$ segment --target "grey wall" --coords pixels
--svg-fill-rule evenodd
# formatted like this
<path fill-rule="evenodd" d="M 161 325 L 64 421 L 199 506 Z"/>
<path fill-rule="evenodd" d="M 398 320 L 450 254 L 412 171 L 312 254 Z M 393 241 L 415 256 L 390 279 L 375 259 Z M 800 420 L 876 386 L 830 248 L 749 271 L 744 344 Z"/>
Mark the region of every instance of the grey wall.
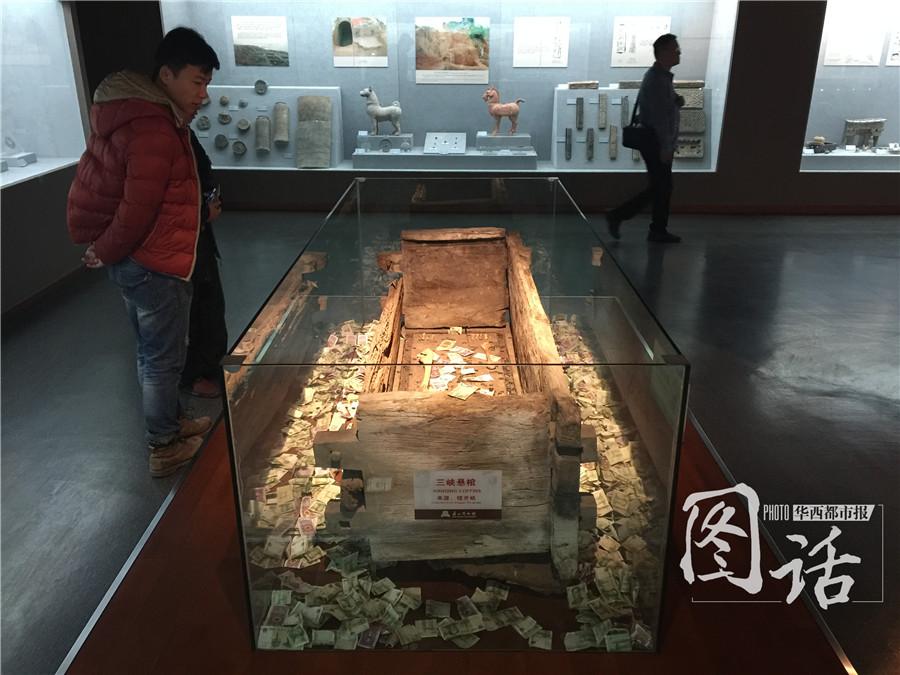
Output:
<path fill-rule="evenodd" d="M 75 174 L 73 166 L 21 183 L 3 188 L 0 204 L 0 220 L 2 224 L 2 242 L 0 248 L 2 259 L 2 283 L 0 289 L 2 296 L 2 313 L 13 308 L 79 268 L 82 248 L 73 246 L 68 238 L 65 215 L 67 193 Z"/>
<path fill-rule="evenodd" d="M 558 6 L 545 2 L 521 2 L 510 0 L 483 0 L 476 2 L 384 2 L 378 3 L 340 2 L 324 3 L 305 0 L 297 2 L 162 2 L 164 29 L 185 25 L 199 30 L 219 55 L 222 67 L 215 75 L 214 84 L 246 85 L 261 77 L 271 85 L 336 86 L 342 87 L 345 158 L 351 158 L 357 131 L 370 126 L 358 91 L 372 85 L 384 105 L 398 98 L 404 111 L 402 123 L 404 132 L 414 132 L 416 146 L 423 144 L 426 131 L 465 131 L 472 143 L 478 130 L 489 130 L 493 124 L 480 97 L 486 85 L 415 85 L 415 17 L 420 16 L 487 16 L 490 20 L 490 82 L 498 87 L 504 101 L 524 98 L 519 130 L 531 134 L 540 160 L 550 160 L 551 126 L 555 85 L 572 80 L 595 79 L 605 84 L 625 79 L 640 79 L 647 68 L 611 68 L 612 27 L 615 16 L 646 15 L 671 16 L 672 31 L 679 35 L 683 56 L 676 76 L 681 79 L 704 79 L 706 72 L 715 0 L 683 2 L 603 2 L 576 0 Z M 572 17 L 568 68 L 512 68 L 514 17 L 563 15 Z M 238 67 L 233 64 L 230 17 L 246 15 L 284 15 L 288 20 L 290 67 Z M 333 68 L 331 48 L 333 21 L 336 16 L 381 16 L 388 22 L 388 68 Z"/>

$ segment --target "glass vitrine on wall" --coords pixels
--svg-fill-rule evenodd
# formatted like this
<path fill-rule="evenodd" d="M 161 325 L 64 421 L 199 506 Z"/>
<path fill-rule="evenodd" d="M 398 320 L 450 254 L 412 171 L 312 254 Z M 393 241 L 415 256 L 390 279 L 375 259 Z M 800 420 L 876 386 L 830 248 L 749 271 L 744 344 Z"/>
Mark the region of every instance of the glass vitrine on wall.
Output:
<path fill-rule="evenodd" d="M 259 649 L 453 649 L 653 651 L 658 646 L 664 564 L 689 373 L 688 365 L 635 293 L 558 179 L 355 179 L 265 303 L 225 362 L 227 416 L 253 640 Z"/>
<path fill-rule="evenodd" d="M 492 0 L 476 4 L 457 2 L 385 2 L 367 8 L 352 2 L 161 2 L 164 27 L 192 26 L 202 33 L 218 53 L 222 66 L 215 74 L 208 103 L 193 125 L 216 167 L 248 167 L 264 169 L 352 169 L 356 171 L 644 171 L 639 156 L 621 145 L 621 132 L 635 106 L 639 82 L 653 61 L 652 42 L 667 31 L 680 36 L 682 63 L 674 69 L 676 86 L 685 99 L 675 171 L 715 170 L 738 4 L 736 0 L 674 0 L 644 3 L 573 1 L 564 4 Z"/>
<path fill-rule="evenodd" d="M 49 0 L 11 0 L 0 3 L 0 28 L 2 35 L 0 42 L 0 186 L 11 185 L 77 162 L 85 147 L 85 136 L 71 56 L 63 3 Z"/>
<path fill-rule="evenodd" d="M 825 21 L 800 170 L 817 171 L 900 171 L 900 4 L 887 0 L 828 0 Z"/>

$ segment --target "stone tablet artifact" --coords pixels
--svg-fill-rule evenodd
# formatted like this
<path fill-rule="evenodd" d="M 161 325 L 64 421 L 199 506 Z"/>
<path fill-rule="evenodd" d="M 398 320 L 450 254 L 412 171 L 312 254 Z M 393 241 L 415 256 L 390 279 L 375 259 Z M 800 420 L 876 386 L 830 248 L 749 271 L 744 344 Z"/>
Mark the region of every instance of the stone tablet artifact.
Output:
<path fill-rule="evenodd" d="M 614 125 L 610 125 L 609 134 L 609 140 L 608 144 L 609 150 L 609 160 L 617 160 L 617 126 Z"/>
<path fill-rule="evenodd" d="M 886 118 L 870 118 L 868 119 L 846 119 L 842 143 L 843 145 L 853 144 L 861 148 L 868 148 L 877 146 L 879 137 L 883 134 Z"/>
<path fill-rule="evenodd" d="M 272 140 L 277 144 L 288 144 L 290 137 L 289 106 L 284 102 L 276 102 L 273 107 L 273 129 Z"/>
<path fill-rule="evenodd" d="M 701 109 L 681 109 L 680 114 L 679 131 L 686 133 L 703 133 L 706 129 L 705 111 Z"/>
<path fill-rule="evenodd" d="M 258 116 L 255 123 L 255 146 L 257 152 L 269 152 L 271 149 L 271 138 L 270 119 L 266 116 Z"/>
<path fill-rule="evenodd" d="M 235 156 L 241 156 L 245 154 L 247 150 L 246 144 L 243 141 L 237 140 L 232 143 L 232 149 Z"/>
<path fill-rule="evenodd" d="M 599 89 L 599 81 L 593 80 L 587 80 L 585 81 L 576 81 L 568 82 L 568 89 Z"/>
<path fill-rule="evenodd" d="M 250 128 L 250 124 L 249 120 L 245 118 L 240 118 L 237 123 L 236 126 L 239 132 L 246 133 Z"/>
<path fill-rule="evenodd" d="M 327 96 L 300 96 L 297 101 L 298 111 L 298 126 L 296 134 L 296 168 L 328 168 L 331 164 L 332 120 L 332 99 Z"/>
<path fill-rule="evenodd" d="M 586 133 L 586 157 L 588 161 L 593 161 L 594 157 L 594 150 L 595 136 L 593 128 L 589 128 Z"/>
<path fill-rule="evenodd" d="M 575 105 L 575 125 L 577 130 L 582 130 L 584 123 L 584 101 L 583 97 L 577 97 Z"/>
<path fill-rule="evenodd" d="M 608 94 L 599 94 L 598 103 L 598 114 L 597 127 L 600 129 L 605 129 L 607 125 Z"/>
<path fill-rule="evenodd" d="M 565 128 L 565 158 L 567 161 L 572 159 L 572 128 Z"/>
<path fill-rule="evenodd" d="M 621 126 L 624 127 L 629 125 L 631 116 L 630 101 L 628 96 L 623 96 L 621 100 Z"/>
<path fill-rule="evenodd" d="M 692 109 L 704 109 L 704 100 L 703 89 L 693 88 L 676 88 L 675 90 L 676 94 L 682 96 L 684 99 L 684 104 L 683 108 Z"/>
<path fill-rule="evenodd" d="M 217 134 L 214 139 L 214 145 L 216 149 L 222 150 L 228 147 L 229 143 L 227 136 L 223 134 Z"/>
<path fill-rule="evenodd" d="M 230 100 L 228 96 L 226 95 L 221 95 L 219 101 L 220 105 L 225 106 L 229 104 Z"/>
<path fill-rule="evenodd" d="M 203 115 L 198 117 L 196 122 L 196 126 L 198 130 L 206 130 L 210 129 L 211 125 L 210 120 L 208 116 Z"/>
<path fill-rule="evenodd" d="M 697 138 L 679 137 L 677 140 L 674 155 L 675 158 L 697 159 L 704 157 L 704 142 L 702 138 Z"/>
<path fill-rule="evenodd" d="M 268 88 L 267 84 L 264 80 L 260 79 L 254 83 L 254 89 L 257 94 L 262 95 L 266 93 Z"/>
<path fill-rule="evenodd" d="M 232 118 L 228 112 L 218 113 L 218 122 L 223 125 L 231 124 Z"/>

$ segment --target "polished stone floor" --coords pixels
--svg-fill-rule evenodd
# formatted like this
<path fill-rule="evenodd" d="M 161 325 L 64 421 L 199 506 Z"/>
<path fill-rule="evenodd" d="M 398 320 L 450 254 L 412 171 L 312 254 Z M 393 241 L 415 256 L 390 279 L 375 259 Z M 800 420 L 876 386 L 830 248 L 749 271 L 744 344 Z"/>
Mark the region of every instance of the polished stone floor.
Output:
<path fill-rule="evenodd" d="M 882 674 L 898 671 L 898 589 L 893 581 L 897 564 L 900 469 L 900 225 L 895 217 L 676 217 L 670 228 L 686 237 L 680 246 L 649 245 L 637 220 L 623 227 L 623 239 L 608 248 L 692 365 L 691 410 L 735 479 L 755 488 L 763 504 L 877 503 L 886 524 L 884 601 L 831 606 L 823 615 L 859 672 Z M 133 342 L 118 296 L 100 274 L 87 274 L 16 320 L 4 321 L 2 347 L 2 672 L 47 673 L 55 671 L 176 480 L 154 481 L 148 477 L 133 362 Z M 245 327 L 322 217 L 318 214 L 226 213 L 218 226 L 230 334 L 234 338 Z M 862 558 L 851 599 L 881 600 L 880 537 L 876 528 L 843 523 L 837 554 L 854 553 Z M 795 533 L 792 523 L 767 523 L 775 542 L 789 559 L 803 554 L 786 536 Z M 822 523 L 803 530 L 813 547 L 828 531 Z M 580 275 L 589 287 L 590 275 L 573 268 L 566 274 Z M 566 242 L 560 241 L 553 256 L 565 255 Z"/>

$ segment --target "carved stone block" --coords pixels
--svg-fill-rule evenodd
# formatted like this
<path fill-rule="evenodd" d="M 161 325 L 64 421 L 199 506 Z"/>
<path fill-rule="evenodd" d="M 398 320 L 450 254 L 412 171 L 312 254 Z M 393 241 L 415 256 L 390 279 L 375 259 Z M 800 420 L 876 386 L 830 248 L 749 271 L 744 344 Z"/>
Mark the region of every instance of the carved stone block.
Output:
<path fill-rule="evenodd" d="M 565 158 L 567 161 L 572 159 L 572 128 L 565 128 Z"/>
<path fill-rule="evenodd" d="M 605 129 L 607 125 L 608 95 L 606 94 L 599 94 L 598 103 L 598 114 L 597 125 L 598 129 Z"/>
<path fill-rule="evenodd" d="M 593 128 L 589 128 L 586 133 L 586 159 L 589 161 L 593 161 L 594 157 L 594 153 L 595 133 Z"/>
<path fill-rule="evenodd" d="M 286 102 L 276 102 L 273 107 L 273 131 L 272 140 L 277 144 L 287 144 L 290 139 L 290 129 L 289 108 Z"/>
<path fill-rule="evenodd" d="M 703 89 L 693 88 L 676 88 L 674 92 L 684 98 L 684 104 L 683 108 L 690 109 L 704 109 L 704 93 Z"/>
<path fill-rule="evenodd" d="M 679 131 L 686 133 L 704 133 L 706 129 L 706 122 L 705 111 L 701 109 L 681 109 L 680 116 Z"/>
<path fill-rule="evenodd" d="M 584 125 L 584 97 L 577 97 L 575 105 L 575 125 L 577 130 L 582 130 Z"/>
<path fill-rule="evenodd" d="M 608 144 L 609 160 L 617 160 L 618 147 L 617 134 L 618 127 L 614 125 L 610 125 L 609 132 L 609 140 Z"/>
<path fill-rule="evenodd" d="M 258 116 L 255 123 L 255 147 L 257 152 L 269 152 L 271 149 L 271 122 L 269 117 L 265 116 Z"/>
<path fill-rule="evenodd" d="M 301 168 L 326 168 L 331 165 L 332 100 L 328 96 L 300 96 L 298 100 L 298 126 L 296 138 L 296 167 Z"/>
<path fill-rule="evenodd" d="M 679 137 L 677 140 L 674 155 L 675 158 L 690 159 L 696 159 L 703 158 L 705 153 L 704 142 L 703 138 Z"/>

